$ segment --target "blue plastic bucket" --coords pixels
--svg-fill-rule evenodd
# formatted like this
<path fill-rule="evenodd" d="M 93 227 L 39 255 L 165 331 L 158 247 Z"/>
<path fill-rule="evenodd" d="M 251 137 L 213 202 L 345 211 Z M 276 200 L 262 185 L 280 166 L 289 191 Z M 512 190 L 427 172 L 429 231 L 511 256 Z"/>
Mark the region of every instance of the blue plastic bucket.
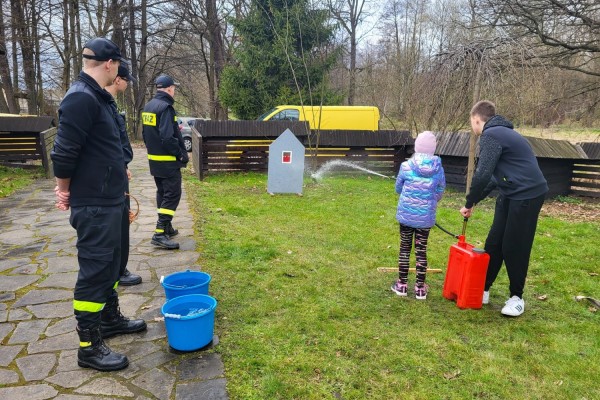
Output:
<path fill-rule="evenodd" d="M 207 345 L 212 341 L 214 329 L 214 318 L 217 301 L 213 297 L 202 294 L 192 294 L 176 297 L 166 302 L 162 307 L 161 311 L 164 317 L 168 342 L 171 347 L 180 351 L 192 351 L 200 349 Z"/>
<path fill-rule="evenodd" d="M 184 295 L 195 294 L 208 294 L 209 284 L 211 280 L 211 276 L 207 273 L 199 271 L 195 271 L 185 270 L 187 271 L 173 273 L 161 279 L 161 282 L 165 292 L 166 298 L 168 300 Z"/>

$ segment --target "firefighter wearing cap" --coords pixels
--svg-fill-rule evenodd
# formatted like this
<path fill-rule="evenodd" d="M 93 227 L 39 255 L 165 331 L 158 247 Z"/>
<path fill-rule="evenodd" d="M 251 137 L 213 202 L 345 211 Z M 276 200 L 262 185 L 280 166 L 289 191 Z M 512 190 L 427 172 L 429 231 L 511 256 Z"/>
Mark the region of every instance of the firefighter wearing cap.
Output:
<path fill-rule="evenodd" d="M 135 78 L 130 73 L 128 62 L 121 62 L 118 68 L 117 76 L 112 84 L 105 88 L 113 97 L 111 104 L 115 118 L 119 127 L 121 140 L 124 156 L 125 166 L 128 180 L 131 180 L 131 173 L 127 165 L 132 161 L 133 155 L 133 151 L 128 137 L 124 115 L 120 114 L 115 100 L 118 94 L 125 92 L 129 82 L 134 82 Z M 136 285 L 142 283 L 142 277 L 129 271 L 127 267 L 129 256 L 129 232 L 130 224 L 128 220 L 122 227 L 122 246 L 119 285 L 126 286 Z M 128 210 L 130 210 L 130 198 L 126 197 L 126 202 Z M 129 194 L 129 184 L 126 189 Z"/>
<path fill-rule="evenodd" d="M 74 309 L 80 343 L 77 357 L 79 366 L 104 371 L 113 371 L 127 367 L 129 362 L 126 356 L 112 351 L 104 342 L 103 338 L 119 333 L 130 333 L 147 329 L 144 320 L 130 321 L 119 313 L 118 298 L 109 299 L 118 284 L 121 253 L 121 225 L 129 219 L 125 203 L 126 176 L 124 155 L 119 132 L 111 106 L 112 96 L 103 89 L 114 81 L 122 58 L 118 46 L 106 38 L 95 38 L 85 44 L 83 54 L 83 70 L 64 97 L 59 108 L 59 124 L 51 156 L 57 184 L 55 189 L 58 209 L 65 210 L 71 209 L 70 222 L 77 232 L 77 243 L 79 271 L 74 291 Z"/>
<path fill-rule="evenodd" d="M 189 160 L 182 136 L 177 125 L 177 116 L 173 106 L 174 102 L 175 84 L 174 80 L 168 75 L 161 75 L 156 80 L 157 92 L 152 100 L 147 103 L 142 113 L 143 137 L 148 153 L 150 172 L 154 177 L 157 188 L 157 207 L 158 219 L 151 243 L 157 246 L 167 249 L 178 249 L 180 244 L 170 239 L 178 234 L 178 230 L 173 228 L 172 221 L 181 197 L 181 186 L 182 178 L 180 168 L 185 167 Z"/>

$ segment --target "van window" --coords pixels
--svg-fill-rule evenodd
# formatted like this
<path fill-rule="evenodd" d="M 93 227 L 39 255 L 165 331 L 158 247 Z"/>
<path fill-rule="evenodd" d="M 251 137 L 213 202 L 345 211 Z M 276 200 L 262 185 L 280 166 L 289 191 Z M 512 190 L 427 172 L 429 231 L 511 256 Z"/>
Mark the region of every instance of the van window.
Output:
<path fill-rule="evenodd" d="M 269 115 L 277 109 L 278 108 L 273 108 L 268 111 L 264 113 L 257 118 L 257 120 L 261 121 L 263 120 Z"/>
<path fill-rule="evenodd" d="M 283 110 L 272 117 L 271 120 L 283 120 L 298 121 L 299 119 L 299 110 L 289 109 L 287 110 Z"/>

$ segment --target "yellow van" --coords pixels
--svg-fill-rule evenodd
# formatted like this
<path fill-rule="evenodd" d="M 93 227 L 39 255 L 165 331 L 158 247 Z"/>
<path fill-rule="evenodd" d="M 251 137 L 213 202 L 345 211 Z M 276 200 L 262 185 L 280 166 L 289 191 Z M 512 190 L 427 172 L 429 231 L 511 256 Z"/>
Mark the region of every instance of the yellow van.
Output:
<path fill-rule="evenodd" d="M 367 130 L 374 131 L 379 129 L 379 111 L 377 107 L 369 106 L 310 106 L 282 105 L 276 107 L 259 117 L 258 120 L 267 121 L 279 120 L 308 121 L 311 130 L 319 129 L 324 130 Z"/>

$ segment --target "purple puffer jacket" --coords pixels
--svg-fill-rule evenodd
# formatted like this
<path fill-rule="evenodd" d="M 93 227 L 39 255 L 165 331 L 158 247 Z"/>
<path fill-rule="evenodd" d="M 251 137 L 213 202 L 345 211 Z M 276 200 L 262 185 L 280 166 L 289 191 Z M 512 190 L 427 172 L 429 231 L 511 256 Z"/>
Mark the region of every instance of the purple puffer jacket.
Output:
<path fill-rule="evenodd" d="M 397 211 L 396 218 L 400 224 L 415 228 L 430 228 L 435 224 L 437 204 L 442 197 L 446 184 L 441 159 L 437 156 L 420 153 L 415 153 L 409 160 L 402 163 L 396 181 L 395 190 L 400 196 Z"/>

